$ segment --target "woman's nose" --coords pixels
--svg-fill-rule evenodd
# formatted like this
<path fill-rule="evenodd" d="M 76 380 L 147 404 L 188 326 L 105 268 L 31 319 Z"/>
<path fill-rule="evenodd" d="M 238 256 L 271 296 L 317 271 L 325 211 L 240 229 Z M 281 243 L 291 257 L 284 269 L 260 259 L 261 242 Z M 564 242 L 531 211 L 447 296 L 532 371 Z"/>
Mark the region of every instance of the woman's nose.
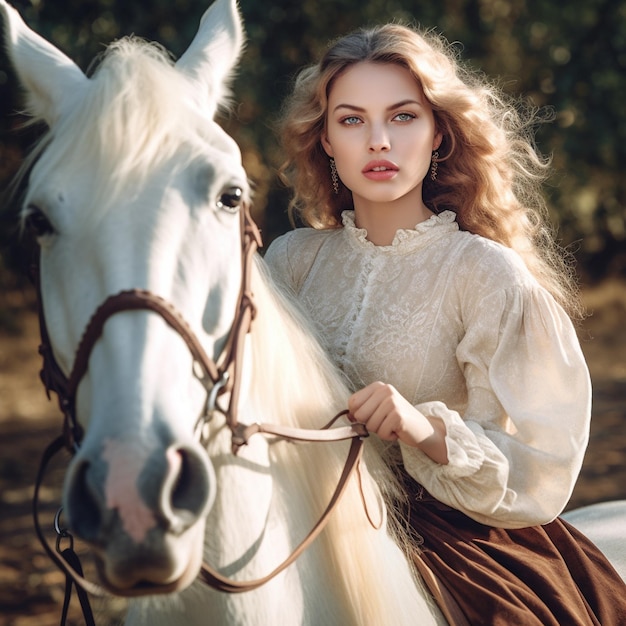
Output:
<path fill-rule="evenodd" d="M 369 152 L 375 152 L 388 151 L 390 148 L 390 142 L 389 133 L 383 124 L 372 125 L 369 140 Z"/>

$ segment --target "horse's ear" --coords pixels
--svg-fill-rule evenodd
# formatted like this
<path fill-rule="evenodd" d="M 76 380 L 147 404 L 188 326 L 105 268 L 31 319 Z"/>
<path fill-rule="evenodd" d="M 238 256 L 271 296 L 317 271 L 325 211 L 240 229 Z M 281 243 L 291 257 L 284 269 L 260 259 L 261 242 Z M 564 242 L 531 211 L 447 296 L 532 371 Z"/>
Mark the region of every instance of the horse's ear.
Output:
<path fill-rule="evenodd" d="M 49 125 L 53 125 L 71 101 L 75 99 L 78 91 L 84 88 L 89 81 L 79 67 L 63 53 L 29 28 L 23 21 L 15 9 L 7 4 L 6 0 L 0 0 L 0 18 L 4 25 L 4 45 L 21 84 L 25 88 L 27 97 L 26 107 L 29 113 L 39 119 L 43 119 Z"/>
<path fill-rule="evenodd" d="M 175 65 L 197 83 L 200 101 L 213 114 L 219 105 L 223 103 L 229 93 L 228 82 L 236 65 L 244 45 L 245 38 L 236 0 L 217 0 L 203 15 L 198 32 L 187 50 Z"/>

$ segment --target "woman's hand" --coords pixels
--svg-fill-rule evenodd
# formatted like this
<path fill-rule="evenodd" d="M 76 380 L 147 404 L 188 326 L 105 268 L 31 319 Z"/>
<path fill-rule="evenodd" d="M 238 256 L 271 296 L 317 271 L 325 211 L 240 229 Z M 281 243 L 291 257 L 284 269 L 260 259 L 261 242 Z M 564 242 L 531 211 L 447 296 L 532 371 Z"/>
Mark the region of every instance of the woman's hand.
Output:
<path fill-rule="evenodd" d="M 447 464 L 447 448 L 445 442 L 446 429 L 442 419 L 425 416 L 406 400 L 392 385 L 380 382 L 374 382 L 353 394 L 348 401 L 350 416 L 355 420 L 366 425 L 369 432 L 374 433 L 382 439 L 389 441 L 399 440 L 409 446 L 417 447 L 438 463 Z"/>

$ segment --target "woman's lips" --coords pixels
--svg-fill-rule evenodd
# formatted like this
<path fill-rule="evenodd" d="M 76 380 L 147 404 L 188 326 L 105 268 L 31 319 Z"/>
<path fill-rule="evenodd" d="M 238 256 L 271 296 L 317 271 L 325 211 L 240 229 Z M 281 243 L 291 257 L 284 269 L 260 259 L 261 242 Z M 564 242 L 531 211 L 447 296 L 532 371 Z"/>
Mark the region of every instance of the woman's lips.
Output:
<path fill-rule="evenodd" d="M 397 165 L 389 161 L 381 160 L 374 161 L 371 161 L 363 168 L 362 173 L 368 180 L 381 181 L 389 180 L 395 176 L 399 169 Z"/>

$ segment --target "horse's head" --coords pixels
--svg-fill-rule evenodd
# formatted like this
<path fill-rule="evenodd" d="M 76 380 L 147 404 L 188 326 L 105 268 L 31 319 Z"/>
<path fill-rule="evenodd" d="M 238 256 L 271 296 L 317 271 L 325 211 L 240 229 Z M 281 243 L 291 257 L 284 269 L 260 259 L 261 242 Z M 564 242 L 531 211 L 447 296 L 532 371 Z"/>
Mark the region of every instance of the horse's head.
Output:
<path fill-rule="evenodd" d="M 41 298 L 54 358 L 67 377 L 72 372 L 81 338 L 95 310 L 112 295 L 125 290 L 143 290 L 162 298 L 180 311 L 206 354 L 216 361 L 228 339 L 239 295 L 242 271 L 239 209 L 248 200 L 249 188 L 237 145 L 212 119 L 227 92 L 225 85 L 243 46 L 242 28 L 234 0 L 218 0 L 205 14 L 193 43 L 175 65 L 158 47 L 127 38 L 112 45 L 90 79 L 60 51 L 31 31 L 4 0 L 0 0 L 0 15 L 5 19 L 8 54 L 26 91 L 29 113 L 49 126 L 30 173 L 23 214 L 25 224 L 36 232 L 41 249 Z M 69 470 L 64 491 L 64 512 L 73 531 L 95 547 L 106 585 L 122 593 L 141 585 L 185 585 L 195 577 L 201 560 L 204 523 L 214 491 L 213 469 L 194 435 L 194 426 L 206 401 L 206 387 L 191 373 L 196 360 L 188 345 L 162 315 L 142 308 L 115 312 L 101 321 L 101 330 L 86 355 L 86 368 L 76 383 L 75 416 L 83 436 Z"/>

